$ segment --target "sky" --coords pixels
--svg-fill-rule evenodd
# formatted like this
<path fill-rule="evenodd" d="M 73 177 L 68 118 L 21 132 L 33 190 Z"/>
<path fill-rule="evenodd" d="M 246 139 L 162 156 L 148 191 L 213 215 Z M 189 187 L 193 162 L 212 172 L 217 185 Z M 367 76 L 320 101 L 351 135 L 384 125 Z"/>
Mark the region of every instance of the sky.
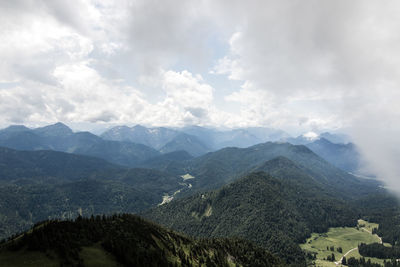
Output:
<path fill-rule="evenodd" d="M 340 131 L 350 134 L 376 170 L 396 184 L 400 168 L 394 159 L 399 159 L 400 77 L 400 2 L 391 0 L 385 2 L 364 0 L 293 0 L 289 1 L 189 0 L 121 0 L 117 1 L 101 0 L 16 0 L 0 2 L 0 128 L 14 123 L 37 126 L 60 121 L 80 126 L 109 125 L 183 126 L 192 125 L 223 127 L 263 126 L 282 129 L 294 135 L 305 132 Z"/>

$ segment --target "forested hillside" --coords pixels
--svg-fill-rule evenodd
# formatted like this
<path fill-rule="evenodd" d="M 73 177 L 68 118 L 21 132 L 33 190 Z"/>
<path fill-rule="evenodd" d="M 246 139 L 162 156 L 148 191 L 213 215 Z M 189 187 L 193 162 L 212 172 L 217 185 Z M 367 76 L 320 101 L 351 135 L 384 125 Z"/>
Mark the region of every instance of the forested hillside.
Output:
<path fill-rule="evenodd" d="M 6 148 L 0 148 L 0 239 L 32 226 L 35 222 L 49 218 L 74 218 L 79 214 L 87 216 L 94 214 L 107 214 L 123 212 L 129 212 L 136 213 L 161 203 L 164 194 L 171 194 L 179 190 L 187 189 L 181 177 L 156 170 L 137 168 L 130 169 L 109 163 L 101 159 L 96 158 L 53 151 L 18 151 Z"/>
<path fill-rule="evenodd" d="M 302 180 L 276 179 L 263 172 L 249 174 L 249 175 L 218 190 L 205 193 L 200 193 L 194 196 L 177 200 L 154 209 L 144 214 L 147 218 L 191 235 L 202 237 L 212 237 L 237 236 L 251 240 L 261 245 L 285 260 L 289 264 L 301 264 L 305 262 L 303 253 L 297 243 L 303 242 L 310 233 L 327 231 L 328 227 L 341 226 L 351 226 L 356 225 L 358 215 L 356 211 L 348 207 L 345 202 L 329 197 L 325 194 L 319 193 L 316 187 L 312 188 L 302 184 Z M 299 178 L 306 176 L 300 173 Z"/>
<path fill-rule="evenodd" d="M 0 130 L 0 146 L 20 150 L 51 150 L 92 156 L 104 159 L 110 162 L 121 165 L 130 166 L 135 166 L 139 163 L 147 159 L 160 155 L 158 151 L 142 144 L 137 144 L 130 142 L 124 142 L 105 140 L 89 132 L 81 132 L 75 133 L 67 126 L 61 123 L 56 124 L 34 129 L 30 129 L 23 126 L 11 126 L 5 129 Z"/>
<path fill-rule="evenodd" d="M 285 157 L 292 161 L 301 168 L 310 176 L 322 186 L 335 192 L 335 194 L 343 198 L 353 198 L 379 191 L 378 182 L 371 180 L 362 180 L 335 167 L 314 153 L 306 147 L 301 145 L 292 145 L 288 143 L 276 143 L 269 142 L 246 148 L 225 148 L 194 159 L 190 161 L 184 166 L 177 165 L 175 169 L 179 172 L 188 172 L 196 178 L 193 181 L 193 190 L 200 190 L 214 189 L 234 180 L 245 174 L 269 160 L 279 157 Z M 169 166 L 170 169 L 174 169 Z"/>
<path fill-rule="evenodd" d="M 74 221 L 48 221 L 37 224 L 32 231 L 23 234 L 0 245 L 0 266 L 34 266 L 40 261 L 41 266 L 50 264 L 65 266 L 158 266 L 213 266 L 217 267 L 224 266 L 283 266 L 280 260 L 265 250 L 247 241 L 236 239 L 194 239 L 164 228 L 133 215 L 115 215 L 110 217 L 100 216 L 88 218 L 79 217 Z M 34 263 L 30 265 L 25 263 Z"/>

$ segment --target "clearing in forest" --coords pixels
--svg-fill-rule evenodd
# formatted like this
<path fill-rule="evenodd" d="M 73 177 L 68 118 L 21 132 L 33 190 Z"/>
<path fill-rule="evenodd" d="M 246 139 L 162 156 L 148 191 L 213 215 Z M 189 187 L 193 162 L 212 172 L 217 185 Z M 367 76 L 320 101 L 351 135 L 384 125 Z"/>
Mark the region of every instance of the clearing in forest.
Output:
<path fill-rule="evenodd" d="M 381 239 L 376 235 L 372 235 L 372 229 L 378 227 L 378 224 L 371 223 L 359 219 L 357 227 L 342 227 L 330 228 L 328 232 L 324 233 L 313 233 L 311 237 L 306 240 L 306 243 L 300 245 L 303 250 L 307 252 L 316 253 L 315 266 L 340 266 L 339 261 L 348 251 L 347 259 L 351 257 L 360 258 L 361 256 L 358 252 L 358 245 L 361 243 L 372 243 L 376 242 L 380 243 Z M 373 262 L 382 264 L 383 260 L 375 258 L 370 258 L 366 257 L 367 261 L 369 258 Z M 333 253 L 335 260 L 331 261 L 327 260 Z M 310 265 L 313 263 L 310 260 Z"/>

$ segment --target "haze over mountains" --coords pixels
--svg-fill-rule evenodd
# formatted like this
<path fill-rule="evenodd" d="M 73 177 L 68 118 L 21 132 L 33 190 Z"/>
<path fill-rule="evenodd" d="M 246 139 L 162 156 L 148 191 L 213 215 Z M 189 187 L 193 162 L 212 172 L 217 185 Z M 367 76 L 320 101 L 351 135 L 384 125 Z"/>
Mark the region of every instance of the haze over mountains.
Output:
<path fill-rule="evenodd" d="M 296 145 L 283 141 L 289 138 L 284 132 L 269 129 L 255 128 L 221 131 L 200 127 L 174 128 L 116 127 L 99 136 L 86 132 L 74 132 L 63 123 L 32 129 L 22 126 L 11 126 L 0 131 L 0 203 L 6 203 L 0 206 L 0 237 L 4 238 L 27 229 L 37 222 L 48 219 L 72 219 L 79 215 L 85 216 L 120 213 L 139 213 L 163 225 L 195 237 L 220 238 L 237 237 L 252 241 L 290 265 L 303 265 L 306 261 L 298 243 L 302 242 L 313 232 L 324 232 L 330 227 L 355 225 L 358 217 L 368 213 L 355 203 L 372 195 L 386 195 L 378 181 L 361 179 L 349 173 L 358 167 L 355 163 L 358 159 L 354 145 L 331 142 L 322 137 L 315 137 L 306 144 L 305 137 L 299 137 L 305 145 Z M 324 134 L 320 135 L 334 139 L 334 135 Z"/>
<path fill-rule="evenodd" d="M 196 126 L 185 127 L 179 129 L 177 128 L 171 129 L 163 127 L 153 128 L 148 128 L 138 125 L 132 127 L 122 126 L 118 126 L 106 131 L 101 135 L 104 139 L 118 141 L 128 141 L 147 145 L 156 149 L 160 149 L 165 146 L 171 146 L 170 142 L 173 142 L 179 136 L 181 140 L 190 136 L 195 139 L 197 144 L 202 142 L 204 147 L 202 151 L 209 150 L 213 150 L 228 146 L 243 147 L 247 147 L 259 143 L 270 141 L 277 141 L 289 137 L 289 135 L 283 131 L 267 128 L 258 127 L 222 131 Z M 192 141 L 188 141 L 188 146 L 194 142 Z"/>
<path fill-rule="evenodd" d="M 58 1 L 0 0 L 0 117 L 0 266 L 52 266 L 251 267 L 278 266 L 298 267 L 333 266 L 366 267 L 400 267 L 400 262 L 400 48 L 400 1 L 339 1 L 246 1 L 206 0 L 198 1 L 98 0 Z"/>
<path fill-rule="evenodd" d="M 67 125 L 60 123 L 47 126 L 33 129 L 20 125 L 10 126 L 0 131 L 0 146 L 21 150 L 53 150 L 99 157 L 114 163 L 126 166 L 138 166 L 142 162 L 162 154 L 177 151 L 185 151 L 194 156 L 199 156 L 224 147 L 236 147 L 243 148 L 269 141 L 279 141 L 306 145 L 316 153 L 334 165 L 346 171 L 357 172 L 359 166 L 360 156 L 356 148 L 352 143 L 348 143 L 349 138 L 344 135 L 325 133 L 308 139 L 303 135 L 293 139 L 286 133 L 280 130 L 258 127 L 220 131 L 202 127 L 194 126 L 176 129 L 162 127 L 154 128 L 148 128 L 138 125 L 133 127 L 119 126 L 109 129 L 99 136 L 93 134 L 89 132 L 73 132 Z"/>

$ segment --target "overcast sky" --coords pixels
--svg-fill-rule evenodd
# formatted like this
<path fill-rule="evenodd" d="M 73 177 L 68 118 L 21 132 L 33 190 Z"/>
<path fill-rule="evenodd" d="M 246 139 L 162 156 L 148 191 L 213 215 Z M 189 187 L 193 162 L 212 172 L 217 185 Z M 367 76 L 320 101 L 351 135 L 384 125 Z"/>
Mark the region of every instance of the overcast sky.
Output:
<path fill-rule="evenodd" d="M 398 187 L 400 147 L 400 15 L 400 1 L 334 0 L 329 1 L 311 0 L 242 1 L 236 0 L 159 0 L 110 1 L 104 0 L 14 0 L 0 2 L 0 128 L 12 124 L 40 125 L 61 121 L 70 125 L 143 124 L 149 126 L 173 126 L 196 125 L 224 127 L 265 126 L 283 129 L 293 134 L 310 131 L 338 130 L 350 133 L 374 168 L 393 186 Z"/>
<path fill-rule="evenodd" d="M 400 57 L 399 49 L 400 9 L 397 1 L 387 1 L 384 6 L 377 1 L 215 1 L 149 0 L 129 1 L 79 0 L 75 1 L 47 0 L 0 1 L 0 126 L 11 124 L 27 124 L 32 126 L 60 121 L 67 123 L 89 122 L 96 123 L 162 125 L 176 126 L 195 125 L 238 127 L 243 126 L 266 126 L 285 129 L 290 132 L 331 130 L 349 127 L 357 115 L 366 108 L 383 109 L 390 112 L 399 110 L 393 98 L 398 96 Z"/>

